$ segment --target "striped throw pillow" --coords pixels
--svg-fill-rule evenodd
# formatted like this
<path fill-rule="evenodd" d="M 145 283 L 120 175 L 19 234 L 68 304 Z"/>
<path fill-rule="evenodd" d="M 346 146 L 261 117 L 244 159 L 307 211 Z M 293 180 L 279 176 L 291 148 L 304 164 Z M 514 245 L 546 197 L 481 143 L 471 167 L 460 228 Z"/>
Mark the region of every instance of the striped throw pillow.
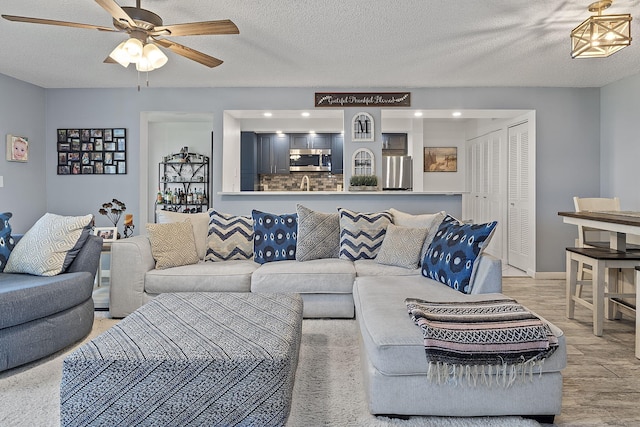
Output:
<path fill-rule="evenodd" d="M 253 258 L 253 220 L 249 217 L 226 214 L 211 210 L 209 214 L 209 227 L 207 241 L 207 248 L 205 261 L 247 260 Z"/>
<path fill-rule="evenodd" d="M 339 258 L 355 261 L 361 259 L 374 259 L 379 251 L 385 236 L 387 226 L 392 222 L 392 216 L 390 212 L 386 211 L 375 213 L 362 213 L 340 208 L 339 207 L 340 221 L 340 251 Z"/>

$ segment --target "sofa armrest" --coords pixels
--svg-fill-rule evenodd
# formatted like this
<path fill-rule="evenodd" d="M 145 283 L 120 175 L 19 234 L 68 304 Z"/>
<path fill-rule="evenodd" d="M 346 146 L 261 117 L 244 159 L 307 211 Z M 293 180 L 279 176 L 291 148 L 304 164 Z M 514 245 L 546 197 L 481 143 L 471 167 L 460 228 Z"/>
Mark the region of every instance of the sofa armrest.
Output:
<path fill-rule="evenodd" d="M 150 242 L 146 235 L 139 235 L 130 238 L 120 239 L 112 243 L 111 250 L 110 303 L 110 313 L 112 317 L 120 318 L 128 315 L 144 304 L 144 286 L 146 273 L 155 268 L 155 262 L 152 255 Z"/>
<path fill-rule="evenodd" d="M 502 267 L 501 260 L 495 257 L 485 253 L 482 253 L 476 261 L 472 278 L 471 289 L 471 294 L 502 293 Z"/>

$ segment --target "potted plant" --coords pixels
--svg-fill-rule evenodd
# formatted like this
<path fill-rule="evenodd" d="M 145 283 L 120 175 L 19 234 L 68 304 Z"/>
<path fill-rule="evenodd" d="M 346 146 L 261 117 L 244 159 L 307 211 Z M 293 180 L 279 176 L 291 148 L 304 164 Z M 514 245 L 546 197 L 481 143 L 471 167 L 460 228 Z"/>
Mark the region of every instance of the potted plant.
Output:
<path fill-rule="evenodd" d="M 350 191 L 374 191 L 378 189 L 378 180 L 376 175 L 353 175 L 350 179 Z"/>
<path fill-rule="evenodd" d="M 126 210 L 126 205 L 122 202 L 114 198 L 111 202 L 104 203 L 98 212 L 103 215 L 107 216 L 108 219 L 112 222 L 114 227 L 118 228 L 118 223 L 121 216 Z M 117 238 L 120 238 L 120 234 L 118 230 Z"/>

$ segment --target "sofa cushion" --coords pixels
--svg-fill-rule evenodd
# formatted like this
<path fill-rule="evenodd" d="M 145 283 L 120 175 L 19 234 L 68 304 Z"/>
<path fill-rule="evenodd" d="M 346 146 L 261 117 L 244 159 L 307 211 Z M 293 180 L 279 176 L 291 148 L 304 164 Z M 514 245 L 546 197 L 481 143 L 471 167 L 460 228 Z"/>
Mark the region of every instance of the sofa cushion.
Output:
<path fill-rule="evenodd" d="M 94 215 L 74 216 L 63 216 L 47 213 L 38 220 L 17 243 L 10 256 L 4 271 L 8 273 L 23 273 L 42 276 L 52 276 L 63 272 L 71 263 L 90 234 L 90 225 Z"/>
<path fill-rule="evenodd" d="M 296 251 L 296 261 L 306 261 L 315 259 L 332 258 L 338 258 L 340 247 L 340 222 L 338 213 L 324 213 L 315 211 L 299 204 L 297 205 L 298 225 L 298 235 Z"/>
<path fill-rule="evenodd" d="M 360 259 L 374 259 L 378 253 L 384 239 L 387 227 L 391 222 L 391 214 L 386 211 L 374 213 L 363 213 L 339 208 L 340 220 L 340 258 L 354 261 Z"/>
<path fill-rule="evenodd" d="M 155 268 L 162 269 L 197 263 L 199 259 L 196 249 L 192 225 L 188 219 L 184 222 L 178 222 L 166 224 L 147 224 L 146 228 L 149 234 L 149 238 L 151 245 L 151 251 L 156 263 Z"/>
<path fill-rule="evenodd" d="M 251 280 L 251 292 L 286 292 L 322 294 L 327 293 L 351 293 L 355 276 L 355 269 L 352 262 L 335 258 L 305 261 L 307 262 L 287 261 L 264 264 L 253 273 Z"/>
<path fill-rule="evenodd" d="M 357 276 L 408 276 L 421 275 L 421 268 L 410 269 L 391 265 L 380 264 L 375 260 L 357 260 L 353 262 L 355 267 Z"/>
<path fill-rule="evenodd" d="M 422 247 L 428 231 L 426 228 L 413 228 L 397 226 L 390 224 L 387 227 L 384 239 L 379 252 L 375 259 L 377 263 L 413 269 L 417 268 L 419 263 Z"/>
<path fill-rule="evenodd" d="M 207 248 L 205 260 L 210 261 L 245 260 L 253 258 L 253 220 L 249 217 L 232 215 L 218 212 L 212 209 L 209 212 L 209 229 L 207 239 Z"/>
<path fill-rule="evenodd" d="M 422 299 L 435 302 L 482 301 L 505 298 L 503 294 L 494 294 L 466 295 L 434 281 L 420 276 L 412 276 L 390 284 L 387 277 L 358 277 L 355 282 L 353 292 L 356 314 L 360 327 L 364 348 L 370 361 L 383 375 L 426 375 L 428 368 L 422 331 L 416 327 L 408 314 L 404 300 L 408 297 Z M 560 345 L 557 351 L 542 364 L 542 372 L 557 372 L 566 366 L 566 348 L 562 331 L 551 324 L 554 334 L 559 337 Z M 533 372 L 539 372 L 541 366 L 536 366 Z"/>
<path fill-rule="evenodd" d="M 422 275 L 445 284 L 450 287 L 461 292 L 470 293 L 470 286 L 474 265 L 476 260 L 484 248 L 488 244 L 497 224 L 495 221 L 484 224 L 462 224 L 448 214 L 438 229 L 436 235 L 430 245 L 422 264 Z"/>
<path fill-rule="evenodd" d="M 76 306 L 91 298 L 93 287 L 92 274 L 87 272 L 76 272 L 49 276 L 36 276 L 24 274 L 16 274 L 4 273 L 0 274 L 0 330 L 14 326 L 20 325 L 58 313 Z"/>
<path fill-rule="evenodd" d="M 186 213 L 173 212 L 164 210 L 157 210 L 157 223 L 162 224 L 177 222 L 183 222 L 188 219 L 192 225 L 195 243 L 199 259 L 204 259 L 207 248 L 207 236 L 209 225 L 209 215 L 207 212 L 190 214 Z"/>
<path fill-rule="evenodd" d="M 392 215 L 393 223 L 399 226 L 417 228 L 426 228 L 428 231 L 424 241 L 420 256 L 419 263 L 423 260 L 427 250 L 437 231 L 439 226 L 446 216 L 446 212 L 442 211 L 431 214 L 420 214 L 414 215 L 400 211 L 394 208 L 389 209 Z"/>
<path fill-rule="evenodd" d="M 206 262 L 202 261 L 192 265 L 169 268 L 161 270 L 152 270 L 146 273 L 144 280 L 145 292 L 149 294 L 158 294 L 166 292 L 194 291 L 215 292 L 250 292 L 252 274 L 260 266 L 252 260 L 231 260 L 223 262 Z"/>
<path fill-rule="evenodd" d="M 11 234 L 11 228 L 9 220 L 12 216 L 12 214 L 8 212 L 4 213 L 0 213 L 0 271 L 1 273 L 4 269 L 15 244 L 14 239 Z"/>
<path fill-rule="evenodd" d="M 297 214 L 285 214 L 279 215 L 253 210 L 252 212 L 254 236 L 254 261 L 263 264 L 269 262 L 287 260 L 296 260 L 297 226 Z"/>

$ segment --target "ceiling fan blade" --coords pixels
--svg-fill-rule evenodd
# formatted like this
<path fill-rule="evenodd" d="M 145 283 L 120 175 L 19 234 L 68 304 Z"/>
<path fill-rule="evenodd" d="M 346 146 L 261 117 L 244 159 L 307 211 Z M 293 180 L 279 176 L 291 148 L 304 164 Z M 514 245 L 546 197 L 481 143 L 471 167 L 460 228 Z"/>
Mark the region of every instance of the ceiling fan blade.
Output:
<path fill-rule="evenodd" d="M 3 18 L 11 21 L 41 24 L 71 27 L 91 29 L 96 29 L 101 31 L 105 31 L 116 32 L 115 28 L 99 26 L 88 24 L 79 23 L 63 21 L 35 18 L 25 17 L 10 15 L 1 15 Z"/>
<path fill-rule="evenodd" d="M 94 0 L 102 7 L 117 21 L 122 22 L 126 22 L 131 27 L 135 27 L 135 23 L 131 17 L 113 0 Z"/>
<path fill-rule="evenodd" d="M 211 68 L 218 66 L 224 62 L 221 60 L 180 44 L 171 41 L 166 39 L 153 39 L 157 44 L 166 48 L 177 54 L 200 63 Z"/>
<path fill-rule="evenodd" d="M 231 20 L 225 19 L 227 20 L 222 20 L 198 22 L 161 26 L 155 27 L 152 33 L 159 35 L 168 31 L 171 36 L 204 35 L 235 34 L 239 34 L 239 29 Z"/>
<path fill-rule="evenodd" d="M 104 63 L 112 64 L 116 64 L 119 63 L 110 57 L 112 56 L 107 56 L 103 62 Z"/>

